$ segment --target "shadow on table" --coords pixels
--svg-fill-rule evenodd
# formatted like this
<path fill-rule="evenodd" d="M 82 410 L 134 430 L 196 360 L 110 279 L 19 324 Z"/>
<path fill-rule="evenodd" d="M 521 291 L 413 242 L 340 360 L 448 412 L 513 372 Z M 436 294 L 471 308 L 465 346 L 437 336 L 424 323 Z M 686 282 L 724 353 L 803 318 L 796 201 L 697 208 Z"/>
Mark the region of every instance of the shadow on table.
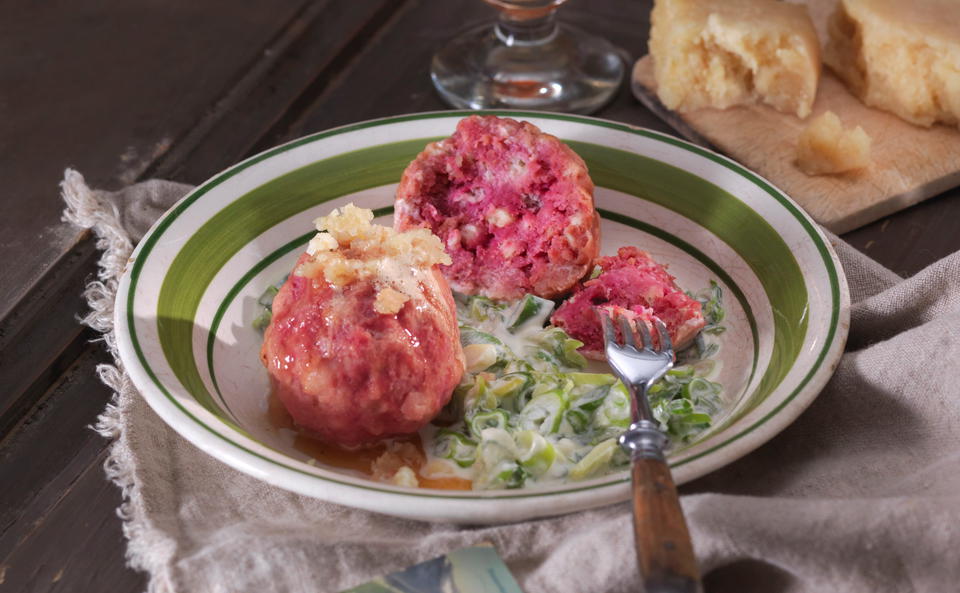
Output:
<path fill-rule="evenodd" d="M 794 422 L 768 442 L 735 462 L 682 486 L 680 494 L 711 493 L 756 496 L 846 497 L 881 496 L 889 476 L 909 469 L 903 466 L 904 442 L 920 445 L 927 440 L 925 419 L 899 395 L 866 374 L 848 354 L 835 375 L 822 392 Z M 889 460 L 886 474 L 870 470 L 870 464 L 881 458 Z"/>
<path fill-rule="evenodd" d="M 796 582 L 795 578 L 789 573 L 775 566 L 755 560 L 743 560 L 718 568 L 705 575 L 703 580 L 705 593 L 786 593 L 791 590 Z"/>

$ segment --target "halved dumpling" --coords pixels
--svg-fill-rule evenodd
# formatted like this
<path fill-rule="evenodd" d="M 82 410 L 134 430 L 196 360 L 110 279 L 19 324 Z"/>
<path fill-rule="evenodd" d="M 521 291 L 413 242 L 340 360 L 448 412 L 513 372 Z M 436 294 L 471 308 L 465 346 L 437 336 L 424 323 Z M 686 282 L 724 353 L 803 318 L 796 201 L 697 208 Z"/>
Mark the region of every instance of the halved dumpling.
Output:
<path fill-rule="evenodd" d="M 564 294 L 591 270 L 599 251 L 599 219 L 593 205 L 593 184 L 582 159 L 558 138 L 544 133 L 531 124 L 494 116 L 471 116 L 460 121 L 452 137 L 430 144 L 405 170 L 396 195 L 395 229 L 428 228 L 439 237 L 453 262 L 440 268 L 454 290 L 468 294 L 477 294 L 500 300 L 514 300 L 528 293 L 549 299 Z"/>

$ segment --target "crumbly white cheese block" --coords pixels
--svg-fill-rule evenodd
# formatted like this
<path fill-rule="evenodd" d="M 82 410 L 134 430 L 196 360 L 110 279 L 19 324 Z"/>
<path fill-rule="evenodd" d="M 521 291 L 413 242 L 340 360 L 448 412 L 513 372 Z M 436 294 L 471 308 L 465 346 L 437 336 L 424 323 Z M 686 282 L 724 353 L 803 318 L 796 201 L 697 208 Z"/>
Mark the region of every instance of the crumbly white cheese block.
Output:
<path fill-rule="evenodd" d="M 827 111 L 812 120 L 799 137 L 797 147 L 797 165 L 807 175 L 816 175 L 840 173 L 865 168 L 870 164 L 871 139 L 860 126 L 845 130 L 836 114 L 831 111 Z"/>
<path fill-rule="evenodd" d="M 760 101 L 782 112 L 794 114 L 802 118 L 809 115 L 816 93 L 820 72 L 819 45 L 815 30 L 805 7 L 772 0 L 657 0 L 651 16 L 650 53 L 653 59 L 659 100 L 668 108 L 683 111 L 706 107 L 725 108 L 735 105 Z"/>
<path fill-rule="evenodd" d="M 956 125 L 960 116 L 960 0 L 841 0 L 829 23 L 828 28 L 830 38 L 824 53 L 824 62 L 845 81 L 849 89 L 867 105 L 889 111 L 914 124 L 928 126 L 938 121 Z"/>

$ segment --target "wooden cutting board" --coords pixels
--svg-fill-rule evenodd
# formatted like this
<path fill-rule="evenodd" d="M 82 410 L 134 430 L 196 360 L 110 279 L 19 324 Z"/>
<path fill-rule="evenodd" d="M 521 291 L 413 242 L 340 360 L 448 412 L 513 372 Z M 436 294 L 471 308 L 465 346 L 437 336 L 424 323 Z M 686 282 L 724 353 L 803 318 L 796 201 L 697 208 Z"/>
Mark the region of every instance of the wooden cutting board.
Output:
<path fill-rule="evenodd" d="M 912 125 L 891 114 L 867 107 L 847 91 L 843 84 L 827 70 L 823 71 L 812 115 L 803 120 L 762 105 L 740 106 L 724 110 L 704 109 L 677 114 L 662 106 L 657 98 L 651 57 L 645 56 L 635 64 L 631 89 L 638 99 L 689 140 L 706 145 L 731 157 L 769 180 L 795 200 L 816 220 L 835 233 L 843 233 L 910 206 L 960 184 L 960 130 L 942 125 L 925 128 Z M 861 172 L 835 175 L 807 176 L 795 165 L 795 150 L 797 138 L 810 119 L 827 110 L 836 113 L 846 129 L 859 124 L 872 139 L 872 165 Z"/>

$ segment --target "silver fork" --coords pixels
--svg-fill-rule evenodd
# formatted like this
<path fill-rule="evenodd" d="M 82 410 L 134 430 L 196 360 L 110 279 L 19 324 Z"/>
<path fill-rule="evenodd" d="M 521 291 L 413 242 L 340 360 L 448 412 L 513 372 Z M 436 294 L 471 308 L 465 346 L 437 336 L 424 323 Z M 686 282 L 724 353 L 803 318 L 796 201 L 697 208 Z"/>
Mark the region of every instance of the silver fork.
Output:
<path fill-rule="evenodd" d="M 622 316 L 617 319 L 624 343 L 617 342 L 613 320 L 607 312 L 597 309 L 603 327 L 606 357 L 611 367 L 627 388 L 631 396 L 631 426 L 620 436 L 619 443 L 630 455 L 632 467 L 632 491 L 636 548 L 643 589 L 647 593 L 702 593 L 702 586 L 688 530 L 679 502 L 675 484 L 665 459 L 664 448 L 668 441 L 654 417 L 647 396 L 648 389 L 672 368 L 674 359 L 670 337 L 661 320 L 655 320 L 659 348 L 655 348 L 646 322 L 633 324 Z M 641 334 L 642 348 L 637 343 L 635 333 Z"/>

